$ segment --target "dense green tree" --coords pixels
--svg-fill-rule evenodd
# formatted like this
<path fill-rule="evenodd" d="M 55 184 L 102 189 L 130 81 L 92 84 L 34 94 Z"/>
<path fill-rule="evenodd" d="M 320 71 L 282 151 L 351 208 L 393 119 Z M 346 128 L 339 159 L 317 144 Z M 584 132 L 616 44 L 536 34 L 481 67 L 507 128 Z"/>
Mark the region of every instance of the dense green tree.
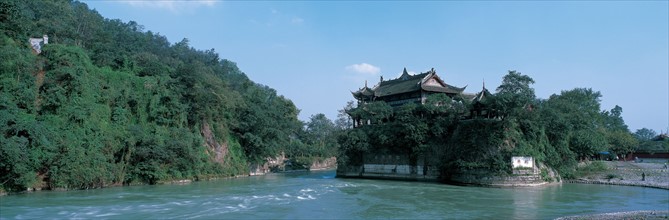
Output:
<path fill-rule="evenodd" d="M 639 144 L 638 140 L 635 139 L 629 132 L 618 130 L 609 131 L 607 135 L 607 139 L 609 144 L 610 151 L 616 155 L 619 155 L 623 157 L 628 154 L 634 151 L 634 150 Z"/>
<path fill-rule="evenodd" d="M 326 157 L 334 156 L 337 154 L 338 146 L 336 138 L 337 130 L 334 123 L 327 118 L 324 114 L 317 114 L 311 116 L 309 121 L 306 123 L 301 139 L 309 149 L 300 151 L 300 152 L 309 154 L 313 156 Z"/>
<path fill-rule="evenodd" d="M 637 140 L 638 145 L 634 149 L 635 151 L 650 152 L 669 152 L 669 140 L 665 134 L 657 134 L 657 132 L 651 129 L 646 128 L 642 128 L 637 130 L 632 136 Z"/>
<path fill-rule="evenodd" d="M 492 96 L 492 108 L 502 113 L 500 116 L 504 117 L 511 116 L 515 116 L 522 113 L 524 108 L 531 107 L 536 97 L 535 96 L 534 90 L 530 85 L 535 83 L 532 78 L 519 72 L 514 71 L 510 71 L 503 78 L 502 84 L 497 88 L 497 92 L 493 98 Z"/>
<path fill-rule="evenodd" d="M 191 47 L 187 39 L 171 44 L 165 37 L 143 29 L 139 23 L 105 19 L 84 3 L 66 0 L 28 1 L 8 0 L 0 3 L 0 124 L 0 189 L 21 191 L 30 188 L 91 188 L 140 182 L 155 183 L 177 179 L 196 179 L 247 173 L 248 162 L 260 162 L 287 150 L 291 144 L 303 142 L 297 137 L 303 125 L 297 118 L 299 111 L 292 102 L 268 87 L 254 83 L 233 62 L 223 59 L 213 50 L 200 51 Z M 49 44 L 42 46 L 42 54 L 35 54 L 25 42 L 30 37 L 40 37 L 46 33 L 49 37 Z M 306 156 L 320 155 L 324 152 L 309 151 Z M 328 146 L 335 141 L 324 140 Z"/>
<path fill-rule="evenodd" d="M 630 132 L 622 117 L 623 108 L 617 105 L 609 111 L 603 111 L 602 113 L 603 123 L 607 133 L 606 137 L 609 145 L 608 147 L 611 152 L 617 155 L 624 156 L 629 153 L 631 153 L 638 144 L 639 143 Z"/>
<path fill-rule="evenodd" d="M 623 111 L 622 107 L 621 107 L 617 105 L 609 111 L 603 111 L 602 114 L 604 126 L 609 130 L 614 131 L 622 131 L 629 132 L 629 130 L 622 117 L 622 113 Z"/>
<path fill-rule="evenodd" d="M 351 129 L 338 136 L 338 142 L 340 145 L 340 155 L 338 155 L 338 164 L 342 166 L 353 165 L 361 165 L 364 163 L 363 158 L 363 154 L 369 151 L 370 147 L 370 142 L 367 128 L 362 128 L 358 129 Z"/>
<path fill-rule="evenodd" d="M 362 108 L 361 118 L 369 119 L 371 123 L 379 123 L 389 119 L 392 115 L 393 111 L 392 107 L 385 102 L 381 101 L 377 101 L 364 105 Z"/>
<path fill-rule="evenodd" d="M 634 136 L 637 140 L 641 142 L 645 141 L 649 141 L 655 137 L 657 136 L 657 132 L 651 129 L 645 128 L 641 128 L 643 129 L 638 129 L 634 134 Z"/>
<path fill-rule="evenodd" d="M 349 101 L 343 109 L 338 110 L 337 118 L 334 123 L 335 123 L 335 127 L 339 130 L 343 130 L 353 128 L 353 122 L 350 116 L 347 112 L 352 111 L 350 110 L 354 109 L 354 105 L 353 101 Z"/>
<path fill-rule="evenodd" d="M 529 86 L 536 82 L 530 77 L 514 70 L 515 71 L 509 71 L 508 74 L 503 77 L 502 83 L 497 89 L 497 94 L 505 94 L 505 93 L 517 95 L 519 100 L 529 102 L 535 99 L 534 89 Z"/>
<path fill-rule="evenodd" d="M 600 100 L 601 94 L 590 89 L 582 88 L 577 88 L 569 91 L 564 91 L 559 95 L 552 95 L 546 102 L 546 107 L 553 109 L 557 120 L 553 126 L 562 126 L 563 130 L 551 130 L 549 135 L 553 137 L 559 137 L 567 139 L 555 140 L 554 144 L 564 141 L 568 142 L 569 149 L 575 153 L 581 160 L 586 159 L 598 152 L 608 149 L 605 136 L 606 132 L 605 128 L 602 124 L 602 118 L 600 112 Z"/>
<path fill-rule="evenodd" d="M 306 123 L 306 127 L 305 129 L 309 134 L 312 138 L 309 139 L 319 142 L 325 142 L 324 140 L 330 136 L 335 132 L 335 126 L 325 115 L 321 113 L 322 114 L 311 115 L 309 122 Z"/>

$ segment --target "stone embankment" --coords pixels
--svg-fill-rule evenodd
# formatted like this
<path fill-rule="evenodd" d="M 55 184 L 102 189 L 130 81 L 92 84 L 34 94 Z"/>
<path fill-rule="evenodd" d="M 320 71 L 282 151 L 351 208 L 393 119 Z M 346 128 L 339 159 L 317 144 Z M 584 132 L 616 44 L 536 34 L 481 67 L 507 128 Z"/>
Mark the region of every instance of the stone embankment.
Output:
<path fill-rule="evenodd" d="M 566 180 L 566 182 L 573 183 L 598 184 L 615 185 L 636 186 L 657 188 L 664 189 L 669 189 L 669 169 L 665 168 L 665 165 L 660 163 L 636 163 L 632 161 L 627 162 L 623 161 L 603 161 L 607 167 L 607 171 L 593 173 L 573 180 Z"/>
<path fill-rule="evenodd" d="M 523 169 L 513 170 L 513 174 L 507 175 L 501 175 L 490 172 L 486 170 L 471 170 L 471 171 L 454 174 L 449 181 L 449 182 L 457 184 L 497 187 L 522 187 L 537 186 L 554 183 L 560 183 L 561 177 L 551 168 L 541 163 L 537 163 L 537 166 L 530 169 Z"/>
<path fill-rule="evenodd" d="M 632 161 L 628 162 L 622 161 L 604 161 L 607 168 L 605 171 L 592 173 L 575 180 L 567 180 L 564 182 L 576 183 L 597 184 L 616 185 L 635 186 L 657 188 L 669 190 L 669 171 L 664 164 L 658 163 L 636 163 Z M 642 211 L 634 211 L 596 214 L 561 217 L 556 219 L 563 220 L 591 219 L 598 220 L 638 219 L 654 220 L 665 219 L 669 219 L 669 210 L 644 210 Z"/>

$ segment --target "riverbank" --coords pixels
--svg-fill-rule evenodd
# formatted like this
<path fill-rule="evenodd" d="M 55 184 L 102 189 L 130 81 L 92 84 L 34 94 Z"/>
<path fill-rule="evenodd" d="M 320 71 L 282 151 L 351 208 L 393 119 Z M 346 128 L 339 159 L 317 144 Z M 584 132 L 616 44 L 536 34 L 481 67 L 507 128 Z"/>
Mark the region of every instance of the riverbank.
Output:
<path fill-rule="evenodd" d="M 587 215 L 583 215 L 571 216 L 557 218 L 554 220 L 580 220 L 584 219 L 595 220 L 607 220 L 630 219 L 637 219 L 652 220 L 669 219 L 669 210 L 652 210 L 650 211 L 637 211 L 621 212 L 607 213 Z"/>
<path fill-rule="evenodd" d="M 664 168 L 664 164 L 658 163 L 636 163 L 632 161 L 598 161 L 605 165 L 605 169 L 593 172 L 583 173 L 579 178 L 570 180 L 565 180 L 565 182 L 572 183 L 595 184 L 616 185 L 635 186 L 657 188 L 669 190 L 669 169 Z"/>
<path fill-rule="evenodd" d="M 249 167 L 249 173 L 247 174 L 229 176 L 225 175 L 219 176 L 210 176 L 203 178 L 181 179 L 174 179 L 157 181 L 155 185 L 183 185 L 190 184 L 194 182 L 219 180 L 226 179 L 234 179 L 253 176 L 264 175 L 271 173 L 280 173 L 303 172 L 315 171 L 334 170 L 336 169 L 337 165 L 336 157 L 317 159 L 313 161 L 307 166 L 300 165 L 297 169 L 289 165 L 287 170 L 286 167 L 285 161 L 289 161 L 284 157 L 280 160 L 273 160 L 276 161 L 282 161 L 273 163 L 267 162 L 261 166 L 250 164 Z M 71 189 L 57 188 L 53 189 L 31 188 L 23 191 L 13 192 L 8 192 L 1 188 L 0 189 L 0 196 L 4 196 L 23 193 L 29 193 L 43 191 L 59 191 L 82 190 L 84 189 Z M 105 185 L 101 187 L 90 189 L 98 189 L 116 187 L 151 185 L 143 182 L 133 182 L 126 184 L 115 184 Z"/>
<path fill-rule="evenodd" d="M 637 163 L 633 161 L 601 161 L 605 166 L 603 170 L 588 173 L 575 180 L 565 180 L 565 182 L 572 183 L 594 184 L 617 185 L 634 186 L 656 188 L 669 190 L 669 171 L 664 166 L 664 164 L 656 163 Z M 662 219 L 669 219 L 669 210 L 641 210 L 639 211 L 620 212 L 570 216 L 556 218 L 556 220 L 578 220 L 583 219 L 606 220 L 631 219 L 657 220 Z"/>

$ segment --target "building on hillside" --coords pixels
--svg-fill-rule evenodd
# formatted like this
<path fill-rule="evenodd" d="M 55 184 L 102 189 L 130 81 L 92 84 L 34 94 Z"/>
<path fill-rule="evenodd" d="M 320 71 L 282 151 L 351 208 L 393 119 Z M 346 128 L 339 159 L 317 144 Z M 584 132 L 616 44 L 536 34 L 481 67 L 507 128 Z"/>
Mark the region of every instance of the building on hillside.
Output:
<path fill-rule="evenodd" d="M 358 102 L 358 106 L 363 106 L 371 102 L 378 101 L 383 101 L 392 107 L 397 107 L 409 103 L 413 103 L 421 105 L 425 103 L 429 95 L 442 93 L 452 98 L 457 96 L 464 99 L 472 99 L 475 94 L 471 94 L 463 93 L 466 87 L 457 87 L 447 84 L 439 77 L 434 69 L 424 73 L 410 75 L 404 67 L 402 75 L 398 78 L 384 81 L 382 76 L 380 82 L 371 88 L 367 86 L 367 82 L 365 82 L 365 86 L 357 91 L 351 92 L 353 96 Z M 354 128 L 367 124 L 372 124 L 371 120 L 352 116 Z"/>
<path fill-rule="evenodd" d="M 405 67 L 401 76 L 395 79 L 384 81 L 382 76 L 379 83 L 372 88 L 369 88 L 366 82 L 364 87 L 352 93 L 359 105 L 374 101 L 384 101 L 393 107 L 399 106 L 408 103 L 424 104 L 427 98 L 430 94 L 442 93 L 447 95 L 452 98 L 457 95 L 462 94 L 466 87 L 457 87 L 447 84 L 439 77 L 434 69 L 427 72 L 414 75 L 409 75 Z"/>
<path fill-rule="evenodd" d="M 494 96 L 486 88 L 484 82 L 483 87 L 481 92 L 475 94 L 473 98 L 471 98 L 472 102 L 472 107 L 467 118 L 473 119 L 478 118 L 486 118 L 488 119 L 497 117 L 497 112 L 491 108 L 490 98 Z"/>
<path fill-rule="evenodd" d="M 48 36 L 44 34 L 42 38 L 29 38 L 29 43 L 33 49 L 33 50 L 36 54 L 40 54 L 42 45 L 47 44 L 48 44 Z"/>

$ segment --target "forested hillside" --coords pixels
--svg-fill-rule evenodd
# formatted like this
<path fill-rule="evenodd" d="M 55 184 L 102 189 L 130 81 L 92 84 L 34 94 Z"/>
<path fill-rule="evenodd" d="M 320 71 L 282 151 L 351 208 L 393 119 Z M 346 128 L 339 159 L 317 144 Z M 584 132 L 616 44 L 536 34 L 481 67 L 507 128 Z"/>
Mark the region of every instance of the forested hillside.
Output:
<path fill-rule="evenodd" d="M 177 179 L 202 179 L 248 173 L 248 165 L 283 152 L 290 155 L 309 156 L 329 156 L 335 154 L 331 146 L 327 150 L 317 133 L 332 130 L 334 125 L 325 117 L 314 116 L 309 124 L 326 124 L 316 130 L 303 127 L 303 123 L 297 119 L 298 110 L 294 104 L 271 88 L 253 82 L 231 61 L 223 59 L 213 50 L 200 51 L 190 47 L 187 39 L 174 43 L 169 43 L 164 36 L 145 30 L 137 23 L 104 18 L 83 3 L 66 0 L 33 1 L 9 0 L 0 3 L 0 189 L 19 191 L 28 188 L 64 188 L 69 189 L 92 188 L 123 184 L 152 183 Z M 27 42 L 30 37 L 40 37 L 47 34 L 50 42 L 43 46 L 40 54 L 35 53 Z"/>

